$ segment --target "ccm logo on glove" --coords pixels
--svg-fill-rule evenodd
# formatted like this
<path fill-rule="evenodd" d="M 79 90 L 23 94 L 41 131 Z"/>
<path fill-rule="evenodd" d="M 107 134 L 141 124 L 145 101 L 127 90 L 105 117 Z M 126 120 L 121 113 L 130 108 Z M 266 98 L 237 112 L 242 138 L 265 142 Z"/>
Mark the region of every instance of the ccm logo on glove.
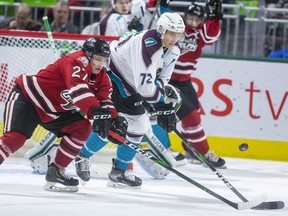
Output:
<path fill-rule="evenodd" d="M 94 121 L 95 120 L 100 119 L 107 119 L 111 118 L 111 115 L 109 114 L 104 114 L 100 115 L 97 115 L 93 116 Z"/>
<path fill-rule="evenodd" d="M 176 110 L 167 110 L 163 111 L 156 111 L 156 114 L 159 115 L 170 115 L 176 112 L 174 111 Z"/>

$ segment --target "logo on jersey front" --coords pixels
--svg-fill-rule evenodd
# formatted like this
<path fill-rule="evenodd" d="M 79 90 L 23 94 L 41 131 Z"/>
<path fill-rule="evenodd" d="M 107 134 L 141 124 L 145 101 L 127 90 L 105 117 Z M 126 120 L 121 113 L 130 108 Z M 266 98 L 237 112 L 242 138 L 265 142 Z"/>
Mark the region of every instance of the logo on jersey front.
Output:
<path fill-rule="evenodd" d="M 199 38 L 199 32 L 196 32 L 190 35 L 184 35 L 186 36 L 184 41 L 183 41 L 179 43 L 180 49 L 183 51 L 181 52 L 185 52 L 192 51 L 193 52 L 197 50 L 198 46 Z"/>
<path fill-rule="evenodd" d="M 86 57 L 82 56 L 83 57 L 80 57 L 76 60 L 79 60 L 81 62 L 83 62 L 81 63 L 85 66 L 83 67 L 87 67 L 87 66 L 89 62 L 89 61 Z"/>
<path fill-rule="evenodd" d="M 145 38 L 144 44 L 145 42 L 145 47 L 149 47 L 154 45 L 158 43 L 152 38 L 147 38 L 146 40 Z"/>
<path fill-rule="evenodd" d="M 68 90 L 63 90 L 60 94 L 62 98 L 63 98 L 66 103 L 64 104 L 60 104 L 63 109 L 66 110 L 72 110 L 76 109 L 76 107 L 73 103 L 73 101 L 70 95 Z"/>

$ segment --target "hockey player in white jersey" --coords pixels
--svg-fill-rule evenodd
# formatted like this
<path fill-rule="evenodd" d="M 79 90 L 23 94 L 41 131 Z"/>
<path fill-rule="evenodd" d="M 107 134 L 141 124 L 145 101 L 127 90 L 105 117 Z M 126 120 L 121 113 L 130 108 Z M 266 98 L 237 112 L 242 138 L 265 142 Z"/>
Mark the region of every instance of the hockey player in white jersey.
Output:
<path fill-rule="evenodd" d="M 165 103 L 163 92 L 164 86 L 168 83 L 176 62 L 180 54 L 180 50 L 176 43 L 182 38 L 185 27 L 183 20 L 180 15 L 173 13 L 165 13 L 157 20 L 157 29 L 153 29 L 140 32 L 130 36 L 125 40 L 120 42 L 116 41 L 111 42 L 110 47 L 112 52 L 111 57 L 109 76 L 112 79 L 113 89 L 112 99 L 120 115 L 126 118 L 128 122 L 128 126 L 126 139 L 137 146 L 139 146 L 143 136 L 148 130 L 150 126 L 149 118 L 145 111 L 143 104 L 143 99 L 152 106 L 157 116 L 157 123 L 169 133 L 176 127 L 176 120 L 175 111 L 172 103 Z M 109 175 L 110 181 L 107 185 L 112 187 L 127 186 L 136 188 L 141 186 L 142 180 L 129 171 L 127 171 L 129 164 L 137 153 L 126 145 L 121 145 L 117 139 L 113 141 L 118 144 L 117 151 L 117 157 L 113 161 L 113 165 Z M 78 175 L 82 180 L 87 181 L 90 179 L 89 165 L 89 158 L 105 146 L 108 141 L 99 137 L 96 133 L 91 133 L 85 145 L 75 160 L 76 170 Z"/>
<path fill-rule="evenodd" d="M 147 8 L 144 0 L 112 0 L 112 7 L 104 17 L 100 21 L 98 27 L 98 34 L 102 35 L 113 36 L 122 36 L 131 28 L 137 31 L 141 31 L 144 29 L 148 29 L 149 24 L 152 18 L 151 14 Z"/>

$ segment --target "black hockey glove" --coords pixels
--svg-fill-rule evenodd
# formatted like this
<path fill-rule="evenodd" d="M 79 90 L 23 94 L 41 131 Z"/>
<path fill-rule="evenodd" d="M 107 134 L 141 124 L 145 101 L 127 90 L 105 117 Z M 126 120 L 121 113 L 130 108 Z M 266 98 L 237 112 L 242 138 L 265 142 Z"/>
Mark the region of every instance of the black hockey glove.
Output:
<path fill-rule="evenodd" d="M 222 8 L 222 4 L 221 0 L 210 0 L 206 3 L 207 17 L 209 19 L 217 19 L 215 18 L 222 19 L 223 17 Z"/>
<path fill-rule="evenodd" d="M 160 103 L 155 104 L 154 107 L 155 111 L 157 115 L 157 122 L 159 125 L 161 127 L 168 132 L 169 132 L 173 131 L 176 127 L 176 117 L 174 108 L 171 102 L 167 104 L 159 102 Z"/>
<path fill-rule="evenodd" d="M 140 21 L 140 17 L 139 19 L 136 17 L 134 17 L 132 21 L 129 23 L 127 28 L 129 29 L 127 30 L 136 30 L 138 32 L 142 31 L 144 27 L 143 26 L 143 25 Z"/>
<path fill-rule="evenodd" d="M 120 145 L 122 144 L 121 140 L 117 139 L 117 137 L 112 135 L 114 134 L 119 135 L 121 137 L 125 139 L 127 131 L 128 125 L 128 124 L 127 120 L 123 117 L 120 116 L 112 120 L 112 125 L 110 129 L 113 133 L 109 133 L 108 138 L 109 141 L 115 144 L 119 144 Z"/>
<path fill-rule="evenodd" d="M 91 111 L 91 115 L 93 119 L 93 124 L 92 128 L 94 132 L 95 132 L 102 138 L 107 138 L 108 136 L 108 131 L 111 127 L 111 114 L 109 108 L 95 108 Z"/>
<path fill-rule="evenodd" d="M 167 84 L 164 88 L 164 94 L 165 102 L 168 103 L 172 102 L 175 111 L 176 113 L 179 109 L 181 105 L 182 101 L 180 94 L 180 90 L 172 85 L 171 84 Z"/>

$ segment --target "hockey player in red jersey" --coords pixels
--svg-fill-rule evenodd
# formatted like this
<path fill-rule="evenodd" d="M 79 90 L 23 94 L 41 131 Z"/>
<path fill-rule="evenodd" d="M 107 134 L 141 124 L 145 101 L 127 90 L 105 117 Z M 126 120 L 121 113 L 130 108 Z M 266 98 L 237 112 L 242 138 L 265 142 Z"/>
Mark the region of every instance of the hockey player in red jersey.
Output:
<path fill-rule="evenodd" d="M 196 70 L 197 62 L 202 53 L 202 48 L 207 45 L 211 45 L 218 40 L 221 32 L 220 21 L 222 17 L 221 6 L 221 0 L 210 0 L 205 7 L 191 3 L 193 4 L 188 7 L 185 13 L 184 18 L 186 26 L 185 33 L 185 40 L 180 45 L 181 51 L 181 55 L 176 63 L 175 68 L 170 81 L 172 85 L 180 90 L 182 100 L 185 101 L 180 108 L 177 113 L 178 118 L 181 119 L 182 133 L 198 152 L 204 155 L 208 161 L 216 167 L 223 167 L 226 161 L 219 157 L 209 150 L 209 146 L 206 137 L 201 121 L 198 98 L 195 90 L 191 82 L 191 76 L 193 71 Z M 186 156 L 193 153 L 185 147 L 184 143 L 183 146 L 186 151 Z M 206 11 L 207 18 L 205 16 L 205 9 Z"/>
<path fill-rule="evenodd" d="M 34 75 L 22 75 L 17 78 L 15 86 L 10 94 L 5 106 L 4 115 L 4 134 L 0 139 L 0 164 L 13 153 L 23 146 L 25 141 L 30 138 L 34 130 L 38 124 L 62 138 L 54 160 L 48 167 L 45 189 L 50 190 L 59 190 L 56 183 L 66 186 L 63 190 L 74 192 L 78 190 L 78 180 L 68 176 L 65 173 L 65 169 L 76 156 L 87 139 L 91 131 L 91 126 L 90 119 L 93 120 L 92 128 L 100 137 L 109 139 L 108 132 L 112 124 L 118 129 L 115 132 L 125 137 L 127 125 L 125 118 L 119 116 L 114 107 L 110 98 L 112 91 L 112 86 L 108 76 L 103 68 L 110 56 L 110 49 L 108 43 L 103 40 L 94 38 L 91 38 L 85 41 L 82 49 L 59 59 L 54 63 L 49 65 Z M 82 114 L 78 113 L 80 108 Z M 82 117 L 86 114 L 86 118 Z"/>
<path fill-rule="evenodd" d="M 181 132 L 184 136 L 193 146 L 199 153 L 203 154 L 210 163 L 216 167 L 220 168 L 225 168 L 225 160 L 217 156 L 214 152 L 210 151 L 209 147 L 203 127 L 201 123 L 200 108 L 196 92 L 191 82 L 191 76 L 193 71 L 196 70 L 197 62 L 201 56 L 203 47 L 207 45 L 211 45 L 218 40 L 221 31 L 220 20 L 222 18 L 221 5 L 221 0 L 209 0 L 205 6 L 199 5 L 193 2 L 186 10 L 184 14 L 185 27 L 185 39 L 179 45 L 181 49 L 181 53 L 175 67 L 169 83 L 180 90 L 180 94 L 183 102 L 180 108 L 177 112 L 177 116 L 181 121 Z M 167 148 L 171 145 L 167 134 L 157 125 L 152 125 L 153 132 L 164 145 Z M 192 163 L 201 163 L 198 159 L 194 157 L 192 152 L 183 143 L 183 146 L 186 152 L 185 155 Z M 185 160 L 184 155 L 180 154 L 176 156 L 176 160 Z M 167 1 L 161 0 L 160 4 L 165 7 L 168 6 Z"/>

